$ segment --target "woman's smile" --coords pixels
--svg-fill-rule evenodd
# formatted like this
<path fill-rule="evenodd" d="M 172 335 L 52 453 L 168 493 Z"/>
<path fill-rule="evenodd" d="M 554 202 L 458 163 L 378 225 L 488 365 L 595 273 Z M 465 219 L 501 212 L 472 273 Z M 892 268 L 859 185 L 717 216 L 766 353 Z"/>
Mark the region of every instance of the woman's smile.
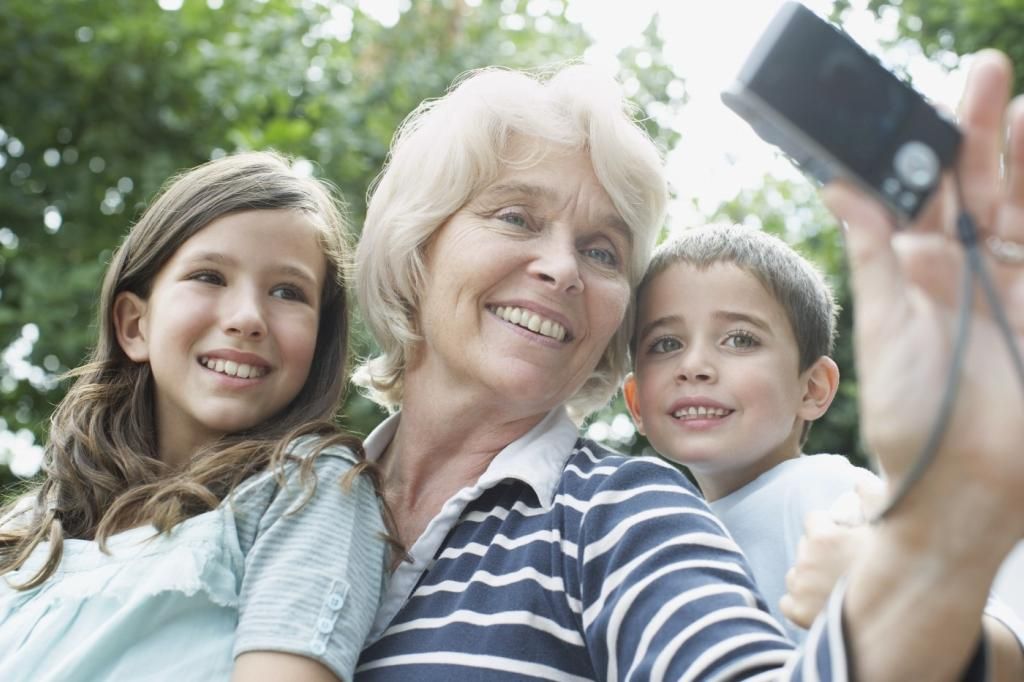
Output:
<path fill-rule="evenodd" d="M 551 319 L 544 314 L 532 311 L 528 308 L 511 305 L 505 306 L 488 306 L 487 309 L 504 321 L 521 329 L 525 329 L 534 334 L 555 340 L 559 342 L 568 342 L 572 340 L 572 336 L 564 324 Z"/>

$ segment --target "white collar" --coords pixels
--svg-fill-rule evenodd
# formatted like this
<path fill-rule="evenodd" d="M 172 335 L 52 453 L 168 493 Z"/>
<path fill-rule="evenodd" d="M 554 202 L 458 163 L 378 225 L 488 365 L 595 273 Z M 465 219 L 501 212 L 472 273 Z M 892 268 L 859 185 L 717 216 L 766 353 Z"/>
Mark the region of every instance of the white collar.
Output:
<path fill-rule="evenodd" d="M 467 506 L 503 480 L 514 479 L 530 485 L 544 509 L 550 509 L 565 463 L 572 454 L 578 435 L 578 428 L 569 417 L 564 407 L 559 407 L 549 413 L 527 433 L 501 450 L 476 482 L 458 491 L 446 501 L 439 512 L 428 524 L 422 534 L 408 550 L 411 561 L 401 563 L 390 577 L 366 645 L 376 641 L 408 599 L 423 573 L 430 565 L 439 548 Z M 397 430 L 401 414 L 397 413 L 384 420 L 364 441 L 364 450 L 368 460 L 377 461 L 391 442 Z"/>
<path fill-rule="evenodd" d="M 545 509 L 550 508 L 565 462 L 568 458 L 579 435 L 578 428 L 569 417 L 564 407 L 559 407 L 550 412 L 528 432 L 502 449 L 493 459 L 473 487 L 483 491 L 506 479 L 520 480 L 530 486 Z M 371 432 L 364 441 L 364 449 L 367 459 L 377 462 L 395 436 L 401 416 L 400 412 L 388 417 Z"/>

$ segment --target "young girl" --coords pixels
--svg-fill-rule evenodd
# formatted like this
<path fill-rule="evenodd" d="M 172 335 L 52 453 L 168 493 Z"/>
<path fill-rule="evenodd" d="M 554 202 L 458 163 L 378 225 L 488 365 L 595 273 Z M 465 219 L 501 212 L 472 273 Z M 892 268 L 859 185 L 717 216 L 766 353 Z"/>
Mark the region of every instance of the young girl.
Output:
<path fill-rule="evenodd" d="M 174 179 L 128 234 L 107 271 L 99 304 L 99 340 L 89 362 L 74 372 L 77 379 L 53 415 L 42 485 L 12 504 L 0 519 L 0 680 L 351 679 L 354 664 L 377 607 L 385 566 L 386 540 L 374 475 L 356 442 L 332 425 L 346 382 L 347 310 L 343 276 L 347 250 L 344 221 L 332 196 L 318 181 L 295 174 L 284 159 L 269 153 L 247 153 L 210 162 Z"/>

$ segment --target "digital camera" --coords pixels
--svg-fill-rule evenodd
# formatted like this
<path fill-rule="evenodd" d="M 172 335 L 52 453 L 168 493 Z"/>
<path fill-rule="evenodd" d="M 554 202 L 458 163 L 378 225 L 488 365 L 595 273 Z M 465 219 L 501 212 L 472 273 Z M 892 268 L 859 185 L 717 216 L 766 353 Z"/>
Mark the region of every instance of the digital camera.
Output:
<path fill-rule="evenodd" d="M 721 94 L 723 102 L 748 122 L 762 139 L 781 148 L 802 170 L 823 184 L 838 177 L 854 180 L 897 213 L 911 220 L 916 216 L 938 184 L 944 169 L 954 162 L 962 134 L 954 123 L 935 109 L 907 83 L 895 76 L 846 34 L 797 2 L 785 2 L 752 50 L 735 81 Z"/>

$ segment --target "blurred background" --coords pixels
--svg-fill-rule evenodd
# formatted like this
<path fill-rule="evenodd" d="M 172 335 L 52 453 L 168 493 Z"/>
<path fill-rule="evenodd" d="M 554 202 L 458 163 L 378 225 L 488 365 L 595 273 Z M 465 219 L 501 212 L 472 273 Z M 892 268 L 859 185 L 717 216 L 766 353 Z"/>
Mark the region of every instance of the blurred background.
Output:
<path fill-rule="evenodd" d="M 439 96 L 461 72 L 489 64 L 536 68 L 578 59 L 600 64 L 622 81 L 650 132 L 665 152 L 674 196 L 665 234 L 708 221 L 744 222 L 783 236 L 826 270 L 844 307 L 836 356 L 843 375 L 839 396 L 812 432 L 807 452 L 840 452 L 863 464 L 865 453 L 857 437 L 857 384 L 850 346 L 849 298 L 839 228 L 817 201 L 813 187 L 719 102 L 718 95 L 779 3 L 774 0 L 722 0 L 711 4 L 673 0 L 116 0 L 4 0 L 0 5 L 0 365 L 0 491 L 39 473 L 49 414 L 67 389 L 60 375 L 81 362 L 95 335 L 94 307 L 103 271 L 117 243 L 168 175 L 235 150 L 273 148 L 299 158 L 300 168 L 337 183 L 348 201 L 351 222 L 360 229 L 368 185 L 381 167 L 397 123 L 424 98 Z M 1024 74 L 1024 0 L 826 1 L 805 3 L 835 21 L 928 96 L 954 107 L 969 54 L 988 45 L 1005 50 Z M 620 397 L 587 424 L 588 435 L 624 452 L 641 453 L 649 446 L 634 430 Z M 385 415 L 352 390 L 345 406 L 343 425 L 364 436 Z M 373 352 L 371 343 L 357 319 L 354 350 L 361 355 Z"/>

